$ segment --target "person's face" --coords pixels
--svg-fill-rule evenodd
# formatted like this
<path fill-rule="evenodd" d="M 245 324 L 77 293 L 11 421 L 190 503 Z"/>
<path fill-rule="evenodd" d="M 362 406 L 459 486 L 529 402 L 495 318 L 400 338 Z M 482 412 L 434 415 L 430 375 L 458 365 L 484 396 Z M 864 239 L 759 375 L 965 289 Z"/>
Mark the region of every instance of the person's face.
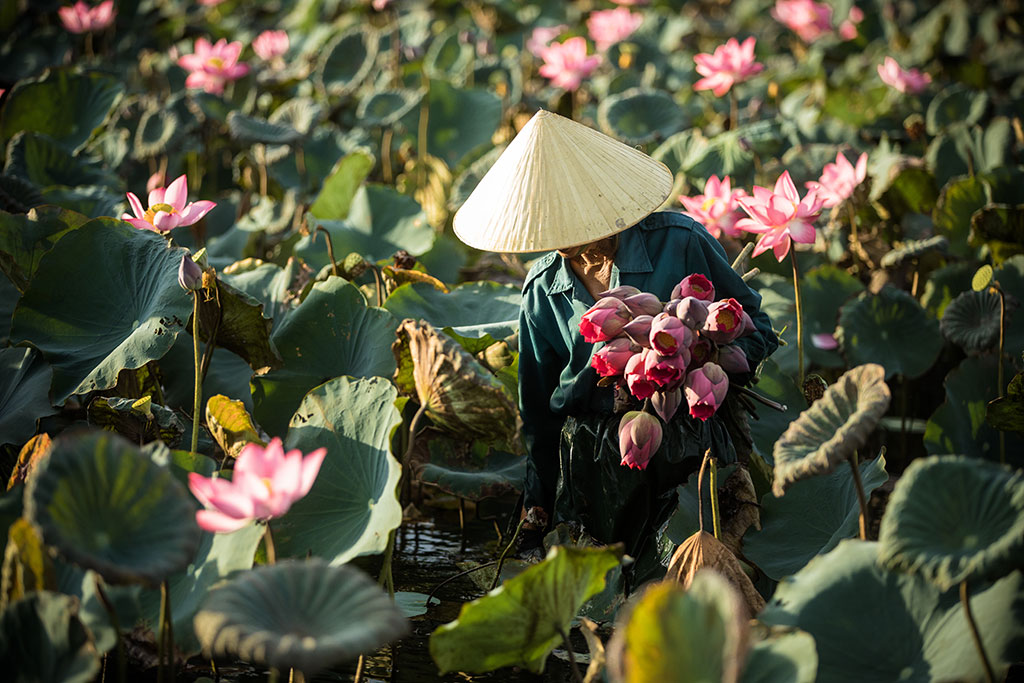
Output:
<path fill-rule="evenodd" d="M 594 245 L 592 244 L 586 244 L 557 250 L 557 253 L 563 257 L 563 258 L 570 259 L 574 258 Z"/>

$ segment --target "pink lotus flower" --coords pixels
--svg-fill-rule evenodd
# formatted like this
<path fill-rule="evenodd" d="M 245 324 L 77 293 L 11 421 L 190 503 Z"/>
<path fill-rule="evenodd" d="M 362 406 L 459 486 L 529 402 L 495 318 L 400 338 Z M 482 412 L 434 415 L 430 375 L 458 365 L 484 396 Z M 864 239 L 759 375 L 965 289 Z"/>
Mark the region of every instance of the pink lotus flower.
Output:
<path fill-rule="evenodd" d="M 864 19 L 864 14 L 862 10 L 855 6 L 851 6 L 847 19 L 841 23 L 838 30 L 840 37 L 846 40 L 852 40 L 856 38 L 858 34 L 857 25 Z"/>
<path fill-rule="evenodd" d="M 189 88 L 202 88 L 206 93 L 221 94 L 227 82 L 239 79 L 249 72 L 249 65 L 237 63 L 243 44 L 237 41 L 229 43 L 223 38 L 212 45 L 204 38 L 198 38 L 195 42 L 195 53 L 179 57 L 177 61 L 178 65 L 190 72 L 184 85 Z"/>
<path fill-rule="evenodd" d="M 204 477 L 196 473 L 189 473 L 189 487 L 193 494 L 206 509 L 196 512 L 196 521 L 203 530 L 214 532 L 230 532 L 238 530 L 254 520 L 267 520 L 284 515 L 294 502 L 305 496 L 311 489 L 327 452 L 325 448 L 318 449 L 304 457 L 299 450 L 284 452 L 281 440 L 275 437 L 265 448 L 251 443 L 244 447 L 236 461 L 232 480 Z"/>
<path fill-rule="evenodd" d="M 582 336 L 588 342 L 608 341 L 619 334 L 632 317 L 629 310 L 623 302 L 613 297 L 603 297 L 594 304 L 583 316 L 579 325 Z"/>
<path fill-rule="evenodd" d="M 648 378 L 644 368 L 644 357 L 642 353 L 636 353 L 628 360 L 623 373 L 630 393 L 639 400 L 644 400 L 648 398 L 660 387 Z"/>
<path fill-rule="evenodd" d="M 622 375 L 628 362 L 636 353 L 633 345 L 629 339 L 623 338 L 617 338 L 608 342 L 592 356 L 591 365 L 601 377 L 618 376 Z"/>
<path fill-rule="evenodd" d="M 623 6 L 640 6 L 647 5 L 650 0 L 611 0 L 616 4 Z"/>
<path fill-rule="evenodd" d="M 732 190 L 730 177 L 726 176 L 721 180 L 713 174 L 706 182 L 703 194 L 692 197 L 679 196 L 680 202 L 687 208 L 683 213 L 700 222 L 714 237 L 719 238 L 723 232 L 730 237 L 736 237 L 743 232 L 734 227 L 738 219 L 737 211 L 739 207 L 737 199 L 746 195 L 742 189 Z"/>
<path fill-rule="evenodd" d="M 838 342 L 833 334 L 825 333 L 811 334 L 811 343 L 816 348 L 824 350 L 834 350 L 838 348 Z"/>
<path fill-rule="evenodd" d="M 382 11 L 388 7 L 392 0 L 372 0 L 372 6 L 375 11 Z"/>
<path fill-rule="evenodd" d="M 650 332 L 653 321 L 653 317 L 649 315 L 642 315 L 635 318 L 623 327 L 622 332 L 634 343 L 644 348 L 650 348 Z"/>
<path fill-rule="evenodd" d="M 647 349 L 642 352 L 643 370 L 648 381 L 660 388 L 670 388 L 678 384 L 684 378 L 689 360 L 689 348 L 684 348 L 676 355 L 663 355 L 652 349 Z"/>
<path fill-rule="evenodd" d="M 676 413 L 679 407 L 682 403 L 682 390 L 678 387 L 674 389 L 656 392 L 651 398 L 651 403 L 656 412 L 663 421 L 669 422 Z"/>
<path fill-rule="evenodd" d="M 692 371 L 687 375 L 684 387 L 684 392 L 692 417 L 705 421 L 714 414 L 725 399 L 728 391 L 729 383 L 728 377 L 723 369 L 715 363 L 708 362 L 701 367 Z"/>
<path fill-rule="evenodd" d="M 700 273 L 693 273 L 679 282 L 672 291 L 670 299 L 681 299 L 691 296 L 704 301 L 710 302 L 714 300 L 715 291 L 713 285 L 707 277 Z"/>
<path fill-rule="evenodd" d="M 198 0 L 198 3 L 203 6 L 215 6 L 221 4 L 226 0 Z"/>
<path fill-rule="evenodd" d="M 916 94 L 924 90 L 931 81 L 931 76 L 916 69 L 904 70 L 894 58 L 886 56 L 882 65 L 877 66 L 878 74 L 883 82 L 902 93 Z"/>
<path fill-rule="evenodd" d="M 130 205 L 135 215 L 124 213 L 121 219 L 131 223 L 135 228 L 157 232 L 167 232 L 179 226 L 186 226 L 194 224 L 216 206 L 216 202 L 205 200 L 187 204 L 187 177 L 183 174 L 174 181 L 166 189 L 162 187 L 152 190 L 148 196 L 149 209 L 144 210 L 138 197 L 133 192 L 126 193 Z"/>
<path fill-rule="evenodd" d="M 700 333 L 718 344 L 727 344 L 755 329 L 751 318 L 743 309 L 741 304 L 733 298 L 729 298 L 712 303 L 708 309 L 708 316 Z"/>
<path fill-rule="evenodd" d="M 788 172 L 784 171 L 775 184 L 774 191 L 755 185 L 753 197 L 740 198 L 738 202 L 750 217 L 741 219 L 736 223 L 739 229 L 762 234 L 752 254 L 756 256 L 771 248 L 780 263 L 789 252 L 791 240 L 799 243 L 812 244 L 815 239 L 815 231 L 812 221 L 818 217 L 824 203 L 812 190 L 801 200 Z"/>
<path fill-rule="evenodd" d="M 764 66 L 754 60 L 754 49 L 756 41 L 754 37 L 749 37 L 741 44 L 734 38 L 730 38 L 725 44 L 716 47 L 713 54 L 702 53 L 695 55 L 696 71 L 705 77 L 694 83 L 694 90 L 711 90 L 715 96 L 720 97 L 726 94 L 734 84 L 745 81 L 763 70 Z"/>
<path fill-rule="evenodd" d="M 72 6 L 66 6 L 58 9 L 58 15 L 65 29 L 74 34 L 90 33 L 102 30 L 110 26 L 116 15 L 113 0 L 106 0 L 95 7 L 89 7 L 84 1 L 80 0 Z"/>
<path fill-rule="evenodd" d="M 146 188 L 147 194 L 160 187 L 166 186 L 165 185 L 164 173 L 157 171 L 150 176 L 147 180 Z"/>
<path fill-rule="evenodd" d="M 624 6 L 614 9 L 594 11 L 587 20 L 588 33 L 594 41 L 599 52 L 603 52 L 613 45 L 624 40 L 634 33 L 644 20 L 641 14 L 634 14 Z"/>
<path fill-rule="evenodd" d="M 832 8 L 826 4 L 815 2 L 811 0 L 777 0 L 770 14 L 778 21 L 797 33 L 803 42 L 810 43 L 831 32 L 832 26 Z"/>
<path fill-rule="evenodd" d="M 553 43 L 541 51 L 540 56 L 545 62 L 539 69 L 540 75 L 550 79 L 553 86 L 573 91 L 579 88 L 584 78 L 588 77 L 601 62 L 602 58 L 598 55 L 587 56 L 587 47 L 586 40 L 580 36 L 567 39 L 564 43 Z"/>
<path fill-rule="evenodd" d="M 265 61 L 273 61 L 283 56 L 289 48 L 290 43 L 287 32 L 283 30 L 268 30 L 263 32 L 253 41 L 252 46 L 256 54 Z"/>
<path fill-rule="evenodd" d="M 653 316 L 663 311 L 663 305 L 659 299 L 654 294 L 643 292 L 626 297 L 623 301 L 634 316 L 647 315 Z"/>
<path fill-rule="evenodd" d="M 743 349 L 738 346 L 730 345 L 726 345 L 719 348 L 717 364 L 728 373 L 738 374 L 743 373 L 750 372 L 749 362 Z"/>
<path fill-rule="evenodd" d="M 697 330 L 701 328 L 706 320 L 708 315 L 708 303 L 702 300 L 692 296 L 687 296 L 676 304 L 674 311 L 675 316 L 680 320 L 690 329 Z"/>
<path fill-rule="evenodd" d="M 661 354 L 668 356 L 676 354 L 680 349 L 687 350 L 692 342 L 693 332 L 678 318 L 663 312 L 653 318 L 650 334 L 651 347 Z"/>
<path fill-rule="evenodd" d="M 632 296 L 643 293 L 638 289 L 629 285 L 620 285 L 612 289 L 608 289 L 597 295 L 603 297 L 609 296 L 619 300 L 619 301 L 623 301 Z"/>
<path fill-rule="evenodd" d="M 657 418 L 645 412 L 639 411 L 631 411 L 624 414 L 620 421 L 619 428 L 619 443 L 621 458 L 621 464 L 628 467 L 644 470 L 652 456 L 657 452 L 662 440 L 662 427 Z"/>
<path fill-rule="evenodd" d="M 866 177 L 867 154 L 863 153 L 859 156 L 855 168 L 841 152 L 837 154 L 835 163 L 826 164 L 819 181 L 808 181 L 805 186 L 815 193 L 818 198 L 822 200 L 824 208 L 832 208 L 841 204 L 852 195 L 854 190 Z"/>
<path fill-rule="evenodd" d="M 525 43 L 526 50 L 538 58 L 542 58 L 542 51 L 548 47 L 553 40 L 563 33 L 568 30 L 568 26 L 564 24 L 560 24 L 556 26 L 543 26 L 535 28 Z"/>

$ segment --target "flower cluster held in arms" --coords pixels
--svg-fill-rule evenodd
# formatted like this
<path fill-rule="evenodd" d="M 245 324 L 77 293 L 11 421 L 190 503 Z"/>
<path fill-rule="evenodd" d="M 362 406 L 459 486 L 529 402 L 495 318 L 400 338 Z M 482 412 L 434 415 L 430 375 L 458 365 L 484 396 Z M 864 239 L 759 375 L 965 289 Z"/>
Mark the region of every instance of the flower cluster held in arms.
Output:
<path fill-rule="evenodd" d="M 695 273 L 684 278 L 673 290 L 668 303 L 663 303 L 654 295 L 630 286 L 621 286 L 602 293 L 602 297 L 581 317 L 580 330 L 586 342 L 606 342 L 592 357 L 591 365 L 603 378 L 600 383 L 624 386 L 639 401 L 647 401 L 664 422 L 671 420 L 685 400 L 692 418 L 708 420 L 724 401 L 729 385 L 727 372 L 744 373 L 750 370 L 745 352 L 730 342 L 754 331 L 753 321 L 734 298 L 715 301 L 714 285 L 703 274 Z M 631 411 L 624 415 L 619 424 L 620 452 L 623 466 L 644 469 L 660 444 L 662 436 L 661 423 L 652 415 L 643 411 Z"/>

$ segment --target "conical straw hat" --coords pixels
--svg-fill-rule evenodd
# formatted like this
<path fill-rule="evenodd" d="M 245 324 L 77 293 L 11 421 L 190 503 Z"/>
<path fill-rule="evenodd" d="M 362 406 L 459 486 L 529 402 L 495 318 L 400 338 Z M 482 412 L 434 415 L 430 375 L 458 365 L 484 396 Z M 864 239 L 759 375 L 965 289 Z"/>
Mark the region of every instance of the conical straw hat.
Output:
<path fill-rule="evenodd" d="M 511 253 L 547 251 L 590 243 L 625 230 L 658 208 L 670 194 L 674 178 L 666 166 L 637 150 L 588 127 L 542 109 L 530 119 L 490 169 L 454 217 L 454 232 L 464 243 L 481 250 Z"/>

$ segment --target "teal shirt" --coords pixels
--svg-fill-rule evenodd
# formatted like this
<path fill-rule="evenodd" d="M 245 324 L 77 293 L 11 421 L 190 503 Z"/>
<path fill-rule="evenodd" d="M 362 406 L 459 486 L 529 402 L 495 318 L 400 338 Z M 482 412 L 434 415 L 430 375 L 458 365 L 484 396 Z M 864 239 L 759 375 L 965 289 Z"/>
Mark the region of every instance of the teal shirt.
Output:
<path fill-rule="evenodd" d="M 601 346 L 585 342 L 578 328 L 581 317 L 595 301 L 562 257 L 552 251 L 535 262 L 524 283 L 519 332 L 519 404 L 528 459 L 524 499 L 527 506 L 540 505 L 550 512 L 558 476 L 560 431 L 567 415 L 612 412 L 613 388 L 596 386 L 598 376 L 590 365 L 593 352 Z M 745 350 L 752 368 L 778 347 L 768 316 L 759 310 L 761 298 L 732 270 L 722 246 L 698 223 L 681 213 L 655 212 L 621 234 L 612 269 L 610 286 L 631 285 L 667 301 L 674 286 L 689 274 L 702 273 L 715 285 L 715 299 L 736 298 L 753 320 L 758 331 L 735 342 Z"/>

